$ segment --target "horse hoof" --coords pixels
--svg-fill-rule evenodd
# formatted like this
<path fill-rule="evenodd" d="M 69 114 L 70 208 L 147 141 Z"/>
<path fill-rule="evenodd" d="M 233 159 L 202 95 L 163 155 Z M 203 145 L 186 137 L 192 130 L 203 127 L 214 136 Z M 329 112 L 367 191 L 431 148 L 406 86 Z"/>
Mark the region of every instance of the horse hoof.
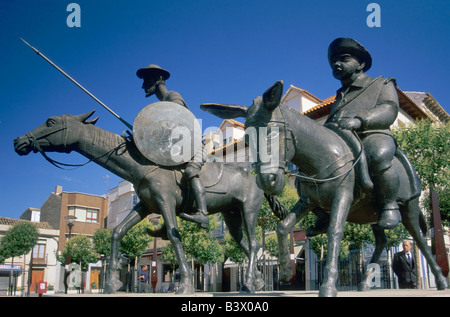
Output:
<path fill-rule="evenodd" d="M 320 287 L 319 296 L 320 297 L 336 297 L 337 295 L 337 291 L 335 287 L 331 287 L 324 286 Z"/>
<path fill-rule="evenodd" d="M 448 282 L 447 278 L 444 277 L 440 278 L 436 283 L 438 291 L 439 290 L 444 290 L 448 288 Z"/>
<path fill-rule="evenodd" d="M 241 293 L 250 294 L 255 292 L 255 288 L 252 286 L 247 285 L 249 284 L 244 284 L 241 288 L 239 292 Z"/>
<path fill-rule="evenodd" d="M 123 283 L 120 281 L 116 279 L 112 279 L 112 280 L 107 281 L 105 287 L 105 293 L 109 294 L 113 294 L 123 286 Z"/>
<path fill-rule="evenodd" d="M 193 286 L 191 285 L 182 285 L 177 289 L 176 294 L 191 294 L 195 292 L 195 290 Z"/>
<path fill-rule="evenodd" d="M 265 285 L 264 281 L 260 278 L 259 278 L 255 279 L 255 280 L 253 284 L 256 291 L 258 291 L 262 290 Z"/>
<path fill-rule="evenodd" d="M 360 283 L 358 286 L 358 291 L 362 292 L 367 291 L 369 291 L 371 289 L 369 285 L 365 283 Z"/>
<path fill-rule="evenodd" d="M 289 267 L 287 268 L 281 268 L 280 273 L 280 277 L 281 281 L 286 283 L 290 281 L 293 275 L 292 269 Z"/>

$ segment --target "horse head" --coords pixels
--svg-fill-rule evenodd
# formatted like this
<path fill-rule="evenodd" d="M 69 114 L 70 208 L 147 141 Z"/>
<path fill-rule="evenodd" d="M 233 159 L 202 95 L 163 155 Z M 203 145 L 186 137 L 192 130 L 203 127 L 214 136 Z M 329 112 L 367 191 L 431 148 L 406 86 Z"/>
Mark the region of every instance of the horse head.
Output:
<path fill-rule="evenodd" d="M 53 116 L 46 120 L 46 122 L 24 135 L 17 138 L 13 141 L 16 153 L 22 156 L 27 155 L 32 151 L 35 153 L 40 152 L 62 152 L 69 153 L 73 148 L 77 141 L 75 137 L 74 138 L 75 131 L 80 131 L 82 125 L 95 124 L 98 118 L 91 120 L 87 120 L 95 111 L 95 110 L 78 116 L 72 115 Z"/>
<path fill-rule="evenodd" d="M 285 149 L 285 137 L 287 132 L 285 126 L 285 121 L 280 106 L 283 90 L 283 81 L 278 81 L 263 93 L 263 95 L 255 98 L 251 106 L 216 104 L 210 103 L 200 105 L 201 109 L 223 119 L 230 119 L 240 117 L 245 117 L 246 141 L 250 147 L 251 154 L 255 154 L 257 161 L 255 165 L 257 173 L 257 182 L 259 187 L 267 193 L 273 195 L 277 195 L 283 190 L 285 183 L 285 171 L 287 164 Z"/>

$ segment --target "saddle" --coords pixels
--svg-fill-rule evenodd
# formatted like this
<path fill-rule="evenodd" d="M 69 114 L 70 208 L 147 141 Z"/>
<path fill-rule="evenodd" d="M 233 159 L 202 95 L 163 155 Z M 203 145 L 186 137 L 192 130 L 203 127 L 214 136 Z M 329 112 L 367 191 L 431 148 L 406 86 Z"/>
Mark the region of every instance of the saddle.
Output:
<path fill-rule="evenodd" d="M 329 124 L 325 126 L 334 132 L 344 140 L 349 147 L 355 159 L 359 157 L 359 161 L 355 166 L 356 184 L 364 193 L 368 193 L 373 190 L 374 185 L 370 177 L 368 164 L 367 160 L 366 155 L 362 147 L 362 143 L 357 138 L 351 131 L 347 130 L 340 129 L 336 126 L 332 124 Z"/>
<path fill-rule="evenodd" d="M 205 189 L 205 192 L 210 193 L 226 194 L 228 191 L 228 178 L 223 177 L 224 168 L 224 164 L 220 163 L 216 163 L 206 162 L 201 169 L 199 177 Z M 193 209 L 195 201 L 194 196 L 190 187 L 190 182 L 184 176 L 185 167 L 183 168 L 174 170 L 175 180 L 178 186 L 182 189 L 183 193 L 183 200 L 181 204 L 181 214 Z"/>
<path fill-rule="evenodd" d="M 206 192 L 215 193 L 224 193 L 224 194 L 228 192 L 228 181 L 225 177 L 223 181 L 222 181 L 224 169 L 224 164 L 220 163 L 212 162 L 206 162 L 201 169 L 199 177 L 204 187 Z M 174 170 L 174 174 L 176 181 L 177 185 L 184 189 L 188 187 L 188 182 L 184 175 L 185 168 L 184 168 Z"/>
<path fill-rule="evenodd" d="M 351 132 L 347 130 L 338 129 L 335 125 L 327 125 L 326 127 L 338 134 L 347 144 L 351 150 L 356 159 L 360 154 L 361 156 L 355 167 L 356 185 L 363 193 L 368 193 L 373 190 L 374 185 L 369 174 L 369 168 L 366 156 L 360 140 Z M 403 151 L 397 148 L 395 153 L 393 165 L 397 165 L 396 163 L 404 169 L 410 185 L 406 190 L 402 190 L 399 194 L 398 200 L 404 203 L 421 195 L 421 183 L 413 166 Z"/>

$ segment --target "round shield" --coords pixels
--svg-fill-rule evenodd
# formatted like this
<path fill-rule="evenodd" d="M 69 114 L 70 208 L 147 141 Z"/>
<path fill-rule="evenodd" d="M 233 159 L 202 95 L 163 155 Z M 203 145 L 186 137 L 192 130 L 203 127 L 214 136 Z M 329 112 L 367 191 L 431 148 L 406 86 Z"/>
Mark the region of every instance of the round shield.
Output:
<path fill-rule="evenodd" d="M 139 150 L 146 158 L 155 163 L 164 166 L 176 166 L 188 162 L 193 158 L 195 149 L 201 147 L 202 143 L 201 127 L 194 115 L 186 108 L 174 102 L 163 101 L 150 104 L 140 111 L 135 120 L 133 126 L 133 138 L 136 145 Z"/>

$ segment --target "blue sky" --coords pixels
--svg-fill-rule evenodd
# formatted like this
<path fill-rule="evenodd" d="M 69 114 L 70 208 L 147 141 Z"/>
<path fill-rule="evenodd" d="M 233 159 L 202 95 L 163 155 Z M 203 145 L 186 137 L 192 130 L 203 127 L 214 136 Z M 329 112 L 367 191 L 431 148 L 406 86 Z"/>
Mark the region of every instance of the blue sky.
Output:
<path fill-rule="evenodd" d="M 0 55 L 2 66 L 0 81 L 1 98 L 0 123 L 2 156 L 0 190 L 1 216 L 16 218 L 28 207 L 39 208 L 58 184 L 66 191 L 103 195 L 110 188 L 117 186 L 120 179 L 93 163 L 75 170 L 60 170 L 51 165 L 38 154 L 19 157 L 13 150 L 12 140 L 39 125 L 52 115 L 78 114 L 97 109 L 98 126 L 120 134 L 126 127 L 22 43 L 19 36 L 40 50 L 131 124 L 142 108 L 148 104 L 157 101 L 155 97 L 145 98 L 135 70 L 149 64 L 158 64 L 172 73 L 166 87 L 180 92 L 195 115 L 203 120 L 203 128 L 220 125 L 221 120 L 200 110 L 199 105 L 206 102 L 238 103 L 248 105 L 278 79 L 284 80 L 285 90 L 291 85 L 300 87 L 323 99 L 334 94 L 340 83 L 332 77 L 326 57 L 327 46 L 337 37 L 354 37 L 371 52 L 374 62 L 368 75 L 375 76 L 395 77 L 400 88 L 406 91 L 429 91 L 445 109 L 450 112 L 448 57 L 450 53 L 450 7 L 446 1 L 391 0 L 387 1 L 343 0 L 339 1 L 323 0 L 121 0 L 114 1 L 98 0 L 64 1 L 60 0 L 5 0 L 0 2 Z M 79 3 L 81 10 L 81 28 L 69 28 L 65 22 L 69 14 L 66 9 L 70 2 Z M 365 10 L 372 1 L 381 7 L 381 27 L 369 28 L 365 22 L 369 13 Z M 79 163 L 87 160 L 76 153 L 52 155 L 55 159 L 70 163 Z"/>

